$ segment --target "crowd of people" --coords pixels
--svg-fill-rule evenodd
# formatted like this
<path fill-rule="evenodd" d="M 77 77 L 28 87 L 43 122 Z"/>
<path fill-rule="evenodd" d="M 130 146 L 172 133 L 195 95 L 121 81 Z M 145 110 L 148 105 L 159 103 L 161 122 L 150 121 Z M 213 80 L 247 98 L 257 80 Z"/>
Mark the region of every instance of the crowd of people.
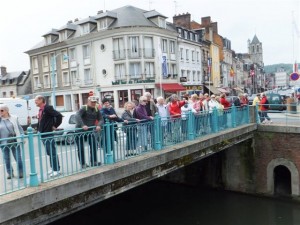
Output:
<path fill-rule="evenodd" d="M 218 123 L 225 128 L 227 127 L 227 113 L 232 105 L 241 108 L 249 103 L 247 94 L 241 94 L 232 102 L 228 101 L 225 94 L 218 95 L 200 94 L 185 95 L 180 99 L 178 95 L 174 94 L 167 98 L 161 96 L 154 100 L 151 93 L 147 92 L 139 98 L 138 102 L 126 102 L 122 116 L 118 116 L 109 99 L 105 98 L 99 104 L 99 98 L 95 96 L 89 96 L 87 104 L 82 106 L 77 112 L 75 117 L 76 121 L 76 128 L 75 139 L 79 163 L 82 169 L 102 165 L 97 156 L 97 150 L 100 146 L 105 150 L 109 144 L 112 151 L 114 148 L 114 142 L 118 140 L 116 129 L 119 123 L 123 123 L 123 132 L 126 133 L 126 143 L 124 147 L 126 151 L 126 156 L 136 155 L 138 151 L 146 151 L 153 147 L 154 133 L 154 123 L 150 122 L 154 120 L 156 113 L 161 117 L 162 137 L 167 139 L 167 135 L 174 134 L 173 140 L 181 141 L 179 135 L 187 135 L 187 119 L 191 111 L 194 115 L 206 115 L 197 119 L 194 124 L 196 132 L 200 132 L 200 127 L 204 128 L 212 123 L 212 112 L 216 109 L 218 113 L 219 119 Z M 55 110 L 52 106 L 47 104 L 44 96 L 39 95 L 35 97 L 35 103 L 40 109 L 37 116 L 38 120 L 38 125 L 37 130 L 41 135 L 44 146 L 50 161 L 50 169 L 47 174 L 51 177 L 55 177 L 60 175 L 60 165 L 53 133 L 62 122 L 62 114 Z M 13 133 L 16 137 L 24 133 L 22 128 L 18 122 L 17 118 L 9 114 L 9 108 L 3 105 L 0 108 L 1 115 L 0 120 L 0 138 L 9 138 Z M 18 177 L 23 179 L 23 168 L 20 145 L 16 143 L 11 146 L 2 147 L 7 173 L 7 180 L 15 176 L 11 165 L 10 150 L 18 164 Z M 263 92 L 253 100 L 253 105 L 259 105 L 259 112 L 261 123 L 272 123 L 271 119 L 267 116 L 268 104 L 266 96 Z M 87 141 L 89 148 L 89 164 L 86 162 L 84 142 Z M 104 122 L 112 125 L 114 129 L 105 130 Z M 100 135 L 93 135 L 100 132 L 103 126 L 105 135 L 99 139 Z M 104 138 L 107 132 L 111 132 L 109 141 Z M 205 133 L 205 128 L 201 132 Z M 180 130 L 180 134 L 176 131 Z"/>

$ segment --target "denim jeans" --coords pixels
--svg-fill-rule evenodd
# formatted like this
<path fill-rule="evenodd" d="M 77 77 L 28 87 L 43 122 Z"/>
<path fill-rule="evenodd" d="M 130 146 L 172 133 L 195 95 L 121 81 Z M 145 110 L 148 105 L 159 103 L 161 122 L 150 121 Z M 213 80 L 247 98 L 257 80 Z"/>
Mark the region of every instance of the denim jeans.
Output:
<path fill-rule="evenodd" d="M 50 160 L 50 167 L 51 167 L 53 171 L 60 171 L 60 168 L 59 161 L 56 148 L 56 144 L 52 134 L 48 135 L 42 135 L 42 141 L 45 147 L 47 155 L 49 156 Z"/>
<path fill-rule="evenodd" d="M 75 139 L 77 147 L 78 153 L 78 158 L 81 166 L 84 166 L 86 162 L 85 161 L 85 153 L 84 142 L 86 138 L 87 140 L 89 145 L 90 153 L 90 160 L 91 166 L 96 166 L 98 162 L 97 159 L 97 151 L 98 145 L 97 147 L 98 142 L 97 142 L 95 134 L 92 132 L 87 132 L 85 133 L 81 132 L 77 134 Z"/>
<path fill-rule="evenodd" d="M 8 174 L 11 175 L 13 174 L 13 171 L 11 163 L 11 156 L 10 152 L 12 152 L 13 156 L 17 163 L 19 176 L 20 175 L 23 175 L 23 164 L 21 154 L 20 144 L 11 144 L 6 146 L 5 146 L 2 148 L 3 156 L 5 162 L 6 168 Z"/>

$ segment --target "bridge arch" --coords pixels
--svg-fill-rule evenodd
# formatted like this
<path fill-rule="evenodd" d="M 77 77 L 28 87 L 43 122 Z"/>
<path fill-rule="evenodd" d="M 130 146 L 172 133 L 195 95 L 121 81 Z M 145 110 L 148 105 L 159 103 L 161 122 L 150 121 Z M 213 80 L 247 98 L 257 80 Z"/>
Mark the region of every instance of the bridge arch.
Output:
<path fill-rule="evenodd" d="M 278 159 L 274 159 L 268 164 L 267 169 L 267 187 L 268 193 L 274 194 L 275 192 L 275 187 L 274 182 L 275 184 L 276 174 L 277 174 L 282 172 L 286 174 L 284 167 L 290 172 L 290 180 L 291 194 L 295 196 L 299 196 L 299 173 L 297 168 L 293 162 L 283 158 L 276 158 Z"/>

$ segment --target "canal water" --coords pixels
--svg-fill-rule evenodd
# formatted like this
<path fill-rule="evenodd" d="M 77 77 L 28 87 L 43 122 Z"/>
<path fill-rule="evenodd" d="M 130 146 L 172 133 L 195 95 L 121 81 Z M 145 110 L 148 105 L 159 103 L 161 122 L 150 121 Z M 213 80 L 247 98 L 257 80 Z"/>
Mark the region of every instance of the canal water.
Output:
<path fill-rule="evenodd" d="M 296 203 L 285 199 L 278 199 L 259 197 L 231 192 L 221 191 L 181 185 L 169 183 L 161 181 L 154 181 L 104 201 L 58 221 L 52 223 L 52 225 L 63 225 L 67 224 L 82 225 L 99 225 L 97 224 L 110 225 L 210 225 L 300 225 L 300 203 Z"/>

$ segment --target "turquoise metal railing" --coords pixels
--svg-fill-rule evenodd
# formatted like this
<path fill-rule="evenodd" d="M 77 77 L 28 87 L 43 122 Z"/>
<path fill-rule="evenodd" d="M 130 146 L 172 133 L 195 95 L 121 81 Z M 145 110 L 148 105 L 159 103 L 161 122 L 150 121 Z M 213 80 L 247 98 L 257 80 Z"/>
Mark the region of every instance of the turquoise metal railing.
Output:
<path fill-rule="evenodd" d="M 156 114 L 154 120 L 129 123 L 112 123 L 106 122 L 102 127 L 101 131 L 97 132 L 93 126 L 87 131 L 80 129 L 58 131 L 47 133 L 34 133 L 32 127 L 28 127 L 27 134 L 17 138 L 20 149 L 23 169 L 23 177 L 15 177 L 11 179 L 7 179 L 8 174 L 4 164 L 3 153 L 0 157 L 2 163 L 0 165 L 0 178 L 3 182 L 0 188 L 0 195 L 24 188 L 28 186 L 37 186 L 41 183 L 56 179 L 60 179 L 75 174 L 103 165 L 110 164 L 153 151 L 157 151 L 173 145 L 227 129 L 249 123 L 249 106 L 238 108 L 234 106 L 226 110 L 214 109 L 208 112 L 191 113 L 191 111 L 186 114 L 176 118 L 172 117 L 164 118 Z M 9 154 L 11 155 L 13 144 L 6 144 L 6 139 L 0 139 L 2 150 L 9 147 Z M 11 156 L 10 160 L 13 167 L 16 168 L 16 164 Z"/>

